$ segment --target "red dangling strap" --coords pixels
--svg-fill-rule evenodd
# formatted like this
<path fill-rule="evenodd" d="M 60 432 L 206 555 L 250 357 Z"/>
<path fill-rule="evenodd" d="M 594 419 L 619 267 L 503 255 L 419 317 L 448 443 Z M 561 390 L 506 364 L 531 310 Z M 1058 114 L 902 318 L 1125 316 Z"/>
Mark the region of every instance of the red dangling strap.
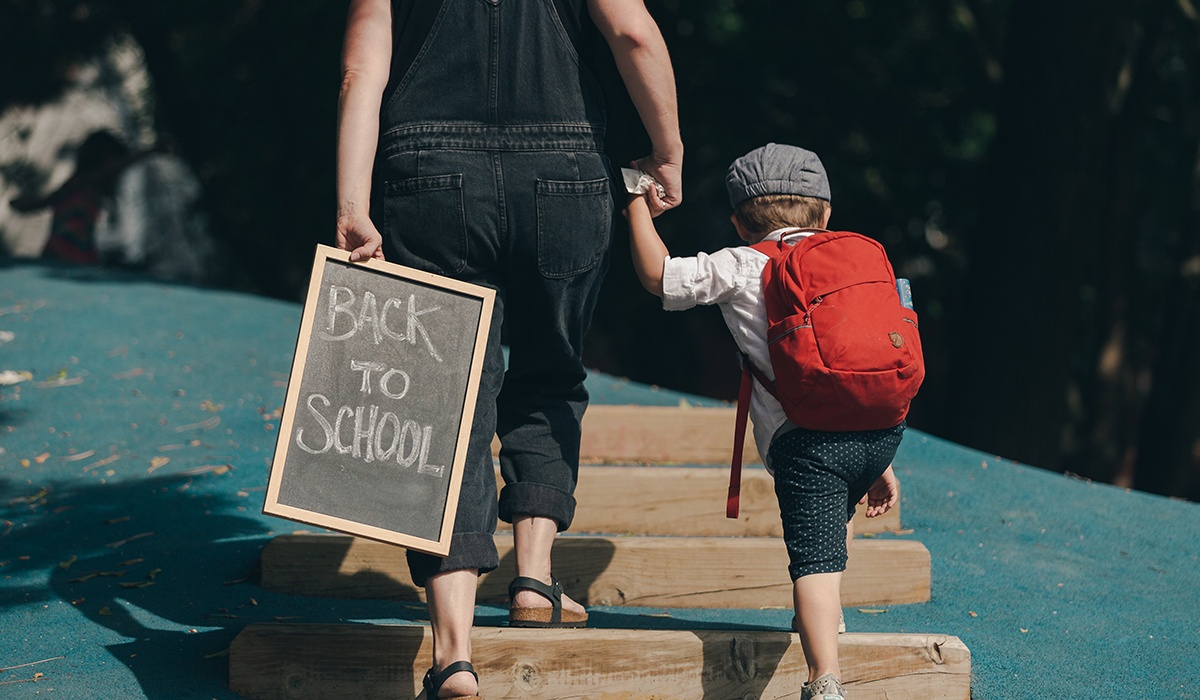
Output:
<path fill-rule="evenodd" d="M 737 519 L 739 515 L 741 470 L 752 384 L 751 363 L 749 357 L 743 356 L 743 373 L 739 393 L 735 424 L 735 430 L 729 489 L 727 500 L 726 517 L 732 519 Z"/>

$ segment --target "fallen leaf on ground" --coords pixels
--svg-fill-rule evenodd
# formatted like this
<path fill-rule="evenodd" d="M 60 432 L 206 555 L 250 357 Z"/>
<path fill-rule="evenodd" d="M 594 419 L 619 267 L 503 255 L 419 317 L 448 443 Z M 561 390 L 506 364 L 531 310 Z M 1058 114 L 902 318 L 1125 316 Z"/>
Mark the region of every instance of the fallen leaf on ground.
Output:
<path fill-rule="evenodd" d="M 85 582 L 93 578 L 100 577 L 121 577 L 126 574 L 126 570 L 118 570 L 116 571 L 96 571 L 85 574 L 77 578 L 68 580 L 69 583 L 76 583 Z"/>
<path fill-rule="evenodd" d="M 112 375 L 112 379 L 117 380 L 129 379 L 144 374 L 146 369 L 139 367 L 127 371 Z"/>
<path fill-rule="evenodd" d="M 34 463 L 41 464 L 45 463 L 50 456 L 50 452 L 46 452 L 34 458 Z"/>
<path fill-rule="evenodd" d="M 105 521 L 106 524 L 111 525 L 117 524 L 129 521 L 131 518 L 131 516 L 120 516 L 120 517 L 109 519 Z"/>
<path fill-rule="evenodd" d="M 220 416 L 215 416 L 207 420 L 191 424 L 189 424 L 175 427 L 175 432 L 182 432 L 195 429 L 202 429 L 206 430 L 211 429 L 220 424 Z"/>
<path fill-rule="evenodd" d="M 83 383 L 84 379 L 81 375 L 77 377 L 67 378 L 65 377 L 52 380 L 34 383 L 39 388 L 53 388 L 76 385 Z"/>
<path fill-rule="evenodd" d="M 119 563 L 119 566 L 131 566 L 140 563 L 144 562 L 144 558 L 139 557 L 139 558 L 130 559 Z"/>
<path fill-rule="evenodd" d="M 8 667 L 0 668 L 0 673 L 2 673 L 21 668 L 27 667 L 58 660 L 64 659 L 66 657 L 61 655 L 59 656 L 45 659 L 37 661 L 20 664 Z M 36 674 L 40 676 L 42 674 Z"/>
<path fill-rule="evenodd" d="M 170 462 L 170 457 L 158 456 L 153 458 L 147 471 L 148 474 L 152 474 L 153 472 Z"/>
<path fill-rule="evenodd" d="M 119 585 L 123 588 L 129 589 L 138 588 L 143 588 L 155 585 L 155 581 L 141 581 L 139 582 L 120 582 Z"/>
<path fill-rule="evenodd" d="M 88 451 L 63 457 L 63 460 L 69 462 L 85 459 L 94 455 L 96 450 L 88 450 Z"/>
<path fill-rule="evenodd" d="M 113 614 L 109 606 L 103 606 L 98 612 L 99 615 L 104 616 L 108 616 Z"/>
<path fill-rule="evenodd" d="M 150 532 L 143 532 L 122 540 L 115 541 L 106 545 L 107 547 L 115 549 L 120 547 L 130 542 L 147 537 L 153 536 L 156 533 Z"/>
<path fill-rule="evenodd" d="M 23 497 L 17 497 L 9 500 L 8 505 L 16 505 L 22 503 L 32 503 L 45 497 L 48 493 L 48 488 L 43 488 L 34 495 Z"/>
<path fill-rule="evenodd" d="M 207 465 L 184 470 L 178 473 L 179 475 L 186 476 L 194 476 L 209 473 L 220 475 L 233 470 L 233 466 L 226 464 L 221 465 Z"/>
<path fill-rule="evenodd" d="M 84 472 L 110 464 L 118 460 L 120 456 L 115 454 L 108 457 L 86 466 L 82 470 Z"/>
<path fill-rule="evenodd" d="M 71 555 L 67 560 L 59 562 L 58 566 L 61 569 L 67 569 L 76 562 L 79 558 L 75 555 Z"/>
<path fill-rule="evenodd" d="M 859 608 L 858 612 L 866 614 L 882 614 L 888 612 L 888 609 L 868 608 Z"/>
<path fill-rule="evenodd" d="M 14 385 L 21 382 L 31 380 L 33 376 L 30 372 L 25 371 L 5 370 L 0 373 L 0 386 Z"/>

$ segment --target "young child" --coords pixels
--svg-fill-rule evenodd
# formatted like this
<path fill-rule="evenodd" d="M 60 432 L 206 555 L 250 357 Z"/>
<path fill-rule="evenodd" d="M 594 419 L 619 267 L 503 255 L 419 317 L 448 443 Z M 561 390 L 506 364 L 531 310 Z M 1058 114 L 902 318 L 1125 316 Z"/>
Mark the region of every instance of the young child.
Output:
<path fill-rule="evenodd" d="M 750 405 L 755 439 L 764 464 L 774 475 L 794 589 L 795 629 L 799 633 L 810 675 L 802 690 L 801 700 L 839 700 L 845 697 L 838 660 L 838 637 L 841 614 L 840 585 L 853 532 L 851 520 L 857 504 L 866 500 L 868 517 L 880 516 L 896 504 L 899 488 L 890 464 L 903 435 L 904 423 L 885 430 L 853 432 L 823 432 L 801 429 L 788 421 L 780 404 L 755 380 Z M 647 290 L 661 297 L 665 310 L 682 310 L 701 304 L 717 304 L 740 350 L 769 378 L 774 379 L 767 348 L 767 320 L 760 277 L 769 257 L 749 246 L 761 241 L 823 234 L 830 218 L 830 194 L 826 173 L 817 155 L 801 148 L 770 143 L 734 161 L 727 174 L 726 185 L 734 211 L 731 219 L 738 236 L 747 244 L 686 258 L 671 258 L 653 224 L 647 199 L 655 192 L 632 197 L 627 210 L 634 267 Z"/>

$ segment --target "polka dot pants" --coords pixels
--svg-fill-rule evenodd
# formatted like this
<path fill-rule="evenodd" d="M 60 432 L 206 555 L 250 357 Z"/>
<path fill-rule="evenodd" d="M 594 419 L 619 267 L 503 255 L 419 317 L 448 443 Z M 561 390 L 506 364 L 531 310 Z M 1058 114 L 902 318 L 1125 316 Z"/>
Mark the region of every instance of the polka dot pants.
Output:
<path fill-rule="evenodd" d="M 793 581 L 806 575 L 844 571 L 847 559 L 846 524 L 854 516 L 856 504 L 891 463 L 901 441 L 905 423 L 893 428 L 875 431 L 833 432 L 814 431 L 798 428 L 773 439 L 769 452 L 783 524 L 784 537 L 790 559 L 789 572 Z"/>

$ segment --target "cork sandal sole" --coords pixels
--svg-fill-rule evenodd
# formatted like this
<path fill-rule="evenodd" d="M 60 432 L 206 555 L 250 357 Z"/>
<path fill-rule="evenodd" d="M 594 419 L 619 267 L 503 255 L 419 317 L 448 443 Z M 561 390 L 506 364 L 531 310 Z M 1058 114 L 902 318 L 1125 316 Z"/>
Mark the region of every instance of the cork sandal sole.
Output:
<path fill-rule="evenodd" d="M 521 607 L 510 604 L 509 615 L 509 625 L 515 627 L 542 628 L 585 628 L 589 614 L 562 609 L 562 585 L 556 578 L 549 586 L 536 579 L 518 576 L 510 583 L 509 590 L 510 601 L 515 599 L 516 592 L 520 589 L 530 590 L 550 600 L 552 607 Z"/>

